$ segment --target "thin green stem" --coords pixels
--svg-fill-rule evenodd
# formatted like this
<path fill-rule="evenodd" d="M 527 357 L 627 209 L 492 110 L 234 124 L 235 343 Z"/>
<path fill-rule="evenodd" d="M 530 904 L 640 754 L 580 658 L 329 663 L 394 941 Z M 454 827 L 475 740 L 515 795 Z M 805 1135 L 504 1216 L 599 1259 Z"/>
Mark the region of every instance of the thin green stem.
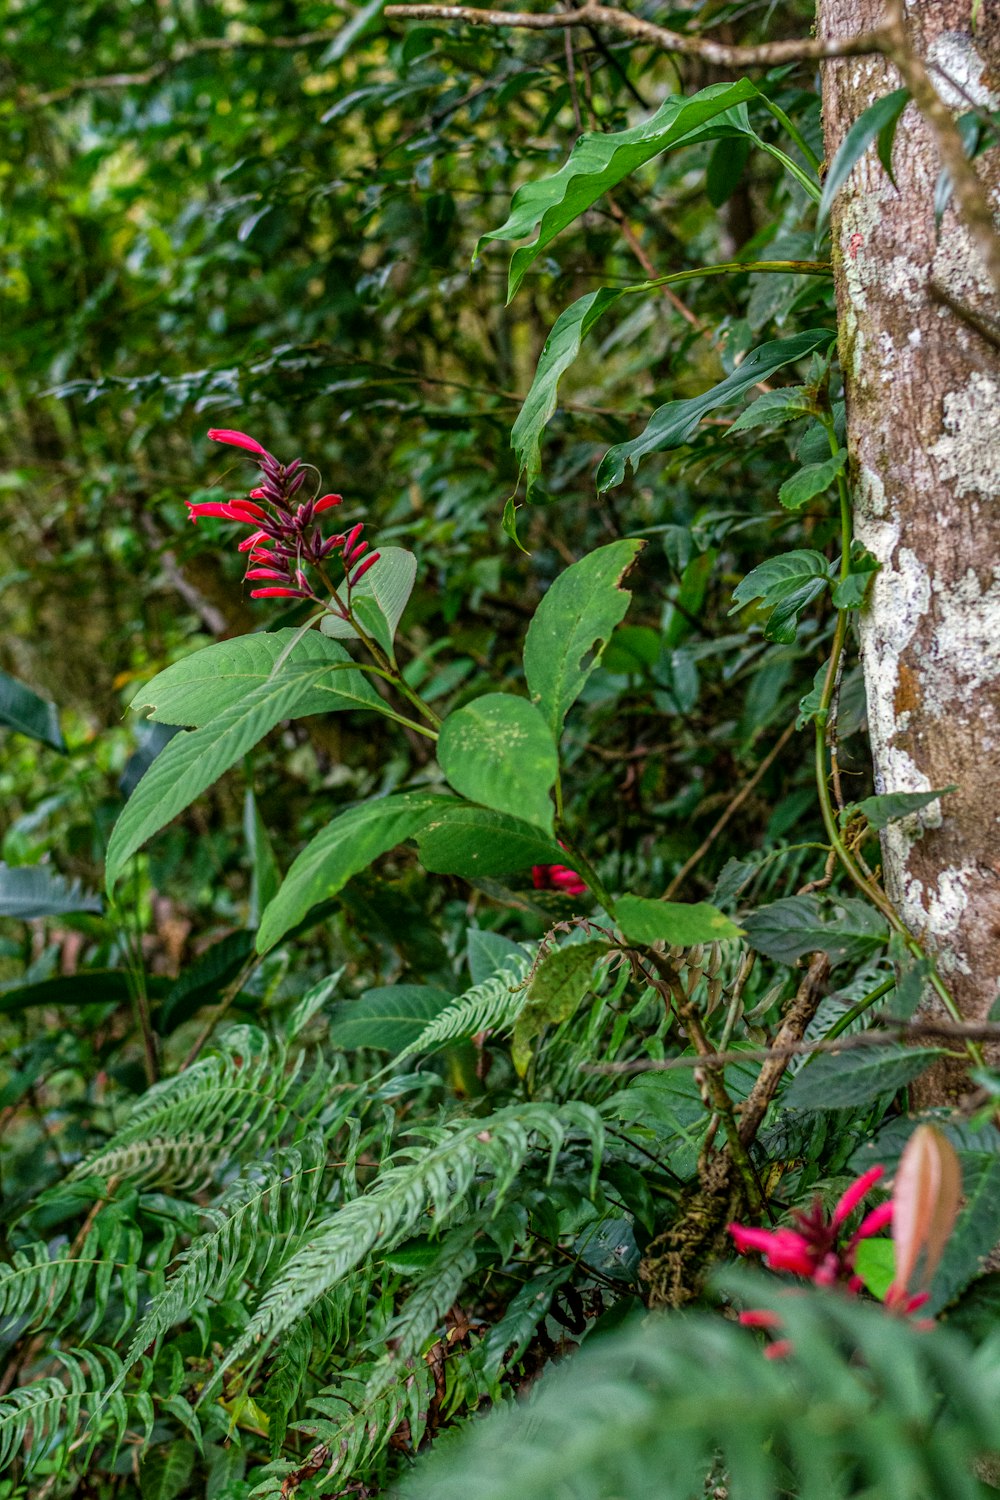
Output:
<path fill-rule="evenodd" d="M 775 118 L 798 147 L 817 174 L 821 171 L 822 163 L 804 137 L 785 112 L 761 92 L 760 99 L 770 113 Z"/>
<path fill-rule="evenodd" d="M 771 261 L 734 261 L 683 270 L 621 288 L 620 295 L 624 296 L 642 293 L 666 285 L 676 285 L 710 276 L 750 272 L 832 276 L 832 267 L 829 262 L 796 260 L 775 260 Z"/>
<path fill-rule="evenodd" d="M 614 905 L 613 898 L 587 857 L 568 837 L 560 828 L 560 840 L 571 859 L 574 867 L 609 914 L 613 914 Z"/>

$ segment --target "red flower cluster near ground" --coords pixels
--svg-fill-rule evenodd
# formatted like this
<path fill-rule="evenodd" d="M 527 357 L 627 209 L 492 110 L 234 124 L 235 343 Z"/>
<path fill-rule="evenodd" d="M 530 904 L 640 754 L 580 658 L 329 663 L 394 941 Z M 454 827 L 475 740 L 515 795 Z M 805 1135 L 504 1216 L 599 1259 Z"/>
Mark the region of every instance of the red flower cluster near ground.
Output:
<path fill-rule="evenodd" d="M 586 892 L 586 885 L 577 872 L 562 865 L 555 864 L 551 865 L 537 865 L 532 867 L 533 888 L 557 890 L 569 895 L 578 895 Z"/>

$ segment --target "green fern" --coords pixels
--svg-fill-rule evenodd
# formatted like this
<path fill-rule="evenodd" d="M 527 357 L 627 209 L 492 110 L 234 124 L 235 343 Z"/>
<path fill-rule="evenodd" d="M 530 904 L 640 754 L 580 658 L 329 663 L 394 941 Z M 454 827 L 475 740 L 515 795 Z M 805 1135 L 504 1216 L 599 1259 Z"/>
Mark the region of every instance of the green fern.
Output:
<path fill-rule="evenodd" d="M 717 1462 L 731 1500 L 794 1495 L 800 1500 L 869 1496 L 869 1500 L 975 1500 L 982 1492 L 972 1470 L 979 1453 L 1000 1447 L 1000 1340 L 974 1351 L 964 1341 L 938 1328 L 926 1333 L 888 1316 L 883 1309 L 833 1293 L 782 1291 L 775 1279 L 741 1277 L 737 1284 L 755 1304 L 776 1310 L 794 1351 L 787 1360 L 766 1361 L 758 1338 L 716 1314 L 672 1314 L 628 1325 L 621 1333 L 589 1343 L 578 1357 L 543 1378 L 532 1401 L 499 1409 L 424 1462 L 396 1493 L 404 1500 L 510 1500 L 609 1500 L 697 1500 Z"/>
<path fill-rule="evenodd" d="M 90 1348 L 85 1354 L 79 1351 L 61 1351 L 54 1357 L 59 1370 L 39 1377 L 0 1399 L 0 1473 L 20 1454 L 24 1475 L 29 1475 L 60 1447 L 72 1444 L 90 1412 L 96 1411 L 108 1381 L 101 1360 L 116 1374 L 121 1364 L 112 1350 Z M 91 1450 L 99 1440 L 109 1440 L 113 1450 L 120 1444 L 128 1418 L 126 1400 L 119 1394 L 105 1399 L 100 1421 L 90 1432 Z"/>
<path fill-rule="evenodd" d="M 255 1366 L 278 1337 L 291 1327 L 326 1293 L 377 1250 L 383 1253 L 423 1226 L 431 1212 L 436 1233 L 463 1207 L 479 1171 L 490 1170 L 496 1205 L 501 1202 L 534 1145 L 548 1147 L 551 1173 L 557 1156 L 572 1132 L 583 1136 L 592 1146 L 596 1171 L 603 1139 L 602 1121 L 588 1105 L 572 1102 L 556 1106 L 527 1103 L 516 1105 L 487 1118 L 422 1132 L 432 1143 L 406 1148 L 368 1191 L 343 1205 L 327 1223 L 316 1225 L 307 1242 L 286 1260 L 239 1338 L 226 1354 L 222 1369 L 253 1354 Z"/>
<path fill-rule="evenodd" d="M 90 1337 L 103 1319 L 113 1287 L 121 1300 L 120 1329 L 112 1336 L 118 1339 L 135 1318 L 138 1298 L 138 1263 L 142 1250 L 142 1237 L 134 1226 L 110 1210 L 97 1215 L 81 1253 L 72 1254 L 69 1248 L 51 1253 L 49 1246 L 41 1242 L 14 1251 L 9 1264 L 0 1266 L 0 1344 L 16 1330 L 18 1336 L 43 1321 L 49 1334 L 57 1334 L 80 1316 L 88 1295 L 92 1301 L 91 1314 L 79 1336 Z"/>
<path fill-rule="evenodd" d="M 485 1031 L 501 1035 L 511 1031 L 526 1002 L 527 992 L 524 982 L 530 968 L 530 960 L 511 955 L 502 970 L 456 997 L 394 1060 L 394 1067 L 416 1055 L 463 1040 Z"/>

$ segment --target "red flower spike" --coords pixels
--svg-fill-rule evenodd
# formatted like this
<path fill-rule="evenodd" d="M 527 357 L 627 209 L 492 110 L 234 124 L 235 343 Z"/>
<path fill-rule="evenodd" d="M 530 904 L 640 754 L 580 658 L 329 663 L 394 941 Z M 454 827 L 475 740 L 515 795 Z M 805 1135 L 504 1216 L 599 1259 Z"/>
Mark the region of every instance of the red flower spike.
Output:
<path fill-rule="evenodd" d="M 884 1167 L 877 1165 L 868 1170 L 849 1187 L 840 1198 L 832 1213 L 831 1220 L 832 1225 L 837 1226 L 844 1222 L 876 1183 L 884 1176 Z"/>
<path fill-rule="evenodd" d="M 364 523 L 358 523 L 346 534 L 344 545 L 344 552 L 345 558 L 349 556 L 363 529 Z"/>
<path fill-rule="evenodd" d="M 306 598 L 312 597 L 308 592 L 300 589 L 284 587 L 267 587 L 251 591 L 251 598 L 283 597 Z"/>
<path fill-rule="evenodd" d="M 852 1246 L 859 1241 L 873 1236 L 892 1223 L 894 1214 L 894 1204 L 890 1201 L 880 1205 L 865 1216 L 850 1242 Z"/>
<path fill-rule="evenodd" d="M 255 547 L 258 543 L 267 537 L 267 533 L 262 530 L 258 530 L 250 536 L 241 541 L 238 545 L 238 551 L 243 552 L 248 551 Z"/>
<path fill-rule="evenodd" d="M 248 569 L 244 577 L 249 580 L 272 579 L 287 579 L 287 573 L 276 569 L 264 567 Z"/>
<path fill-rule="evenodd" d="M 217 442 L 239 447 L 253 453 L 270 457 L 265 448 L 246 434 L 238 431 L 226 429 L 210 429 L 207 434 L 210 440 Z"/>
<path fill-rule="evenodd" d="M 376 551 L 363 561 L 350 580 L 350 586 L 354 587 L 371 567 L 379 560 L 380 554 Z"/>

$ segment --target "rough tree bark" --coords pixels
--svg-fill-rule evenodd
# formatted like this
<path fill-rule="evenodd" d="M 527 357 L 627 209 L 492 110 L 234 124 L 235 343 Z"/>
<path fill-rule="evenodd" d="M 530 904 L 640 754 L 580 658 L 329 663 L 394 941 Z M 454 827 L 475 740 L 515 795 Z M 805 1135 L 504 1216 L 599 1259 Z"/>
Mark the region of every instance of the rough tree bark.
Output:
<path fill-rule="evenodd" d="M 857 535 L 882 564 L 860 628 L 877 790 L 922 791 L 955 783 L 959 789 L 918 818 L 890 826 L 882 845 L 886 887 L 911 929 L 938 954 L 939 967 L 966 1020 L 985 1019 L 1000 989 L 1000 350 L 988 334 L 1000 326 L 995 293 L 953 205 L 935 225 L 934 193 L 940 167 L 933 137 L 911 103 L 899 123 L 893 158 L 895 187 L 870 148 L 840 195 L 833 216 L 834 255 Z M 939 93 L 958 112 L 1000 99 L 1000 10 L 996 0 L 983 0 L 974 36 L 970 21 L 973 0 L 911 0 L 907 8 L 914 46 L 928 61 Z M 823 112 L 828 162 L 859 113 L 900 82 L 892 66 L 875 56 L 823 64 Z M 880 24 L 881 0 L 819 0 L 820 35 L 839 37 Z M 957 1077 L 938 1070 L 922 1102 L 944 1102 L 960 1085 Z M 1000 150 L 979 159 L 996 204 L 1000 185 Z M 954 310 L 958 303 L 986 322 L 982 332 Z"/>

